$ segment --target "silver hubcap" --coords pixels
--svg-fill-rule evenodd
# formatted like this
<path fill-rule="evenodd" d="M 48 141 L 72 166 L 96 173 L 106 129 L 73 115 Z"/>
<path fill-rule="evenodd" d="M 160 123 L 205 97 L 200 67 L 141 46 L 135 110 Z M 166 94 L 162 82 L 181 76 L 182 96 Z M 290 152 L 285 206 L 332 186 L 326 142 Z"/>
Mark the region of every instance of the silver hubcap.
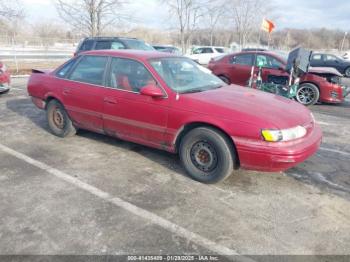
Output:
<path fill-rule="evenodd" d="M 64 127 L 64 117 L 61 111 L 57 106 L 53 111 L 53 121 L 56 127 L 60 129 L 63 129 Z"/>
<path fill-rule="evenodd" d="M 346 76 L 350 77 L 350 68 L 348 68 L 345 73 Z"/>
<path fill-rule="evenodd" d="M 315 94 L 314 90 L 310 87 L 303 87 L 299 89 L 297 95 L 298 102 L 302 103 L 303 104 L 308 104 L 312 102 L 315 98 Z"/>

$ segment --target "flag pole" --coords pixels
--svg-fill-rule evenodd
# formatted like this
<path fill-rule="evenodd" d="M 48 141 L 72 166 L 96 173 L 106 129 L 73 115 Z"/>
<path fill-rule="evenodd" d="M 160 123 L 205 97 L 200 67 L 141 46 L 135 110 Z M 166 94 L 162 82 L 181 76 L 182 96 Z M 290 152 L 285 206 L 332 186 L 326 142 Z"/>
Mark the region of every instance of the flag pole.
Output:
<path fill-rule="evenodd" d="M 268 50 L 270 50 L 270 44 L 271 38 L 271 34 L 269 31 L 268 36 Z"/>

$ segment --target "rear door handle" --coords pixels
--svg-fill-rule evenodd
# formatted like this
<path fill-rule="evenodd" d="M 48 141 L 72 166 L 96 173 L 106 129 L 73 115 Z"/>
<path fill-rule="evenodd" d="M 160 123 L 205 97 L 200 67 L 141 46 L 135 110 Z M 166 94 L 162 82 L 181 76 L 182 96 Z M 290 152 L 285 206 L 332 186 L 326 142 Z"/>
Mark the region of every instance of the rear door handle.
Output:
<path fill-rule="evenodd" d="M 117 104 L 117 102 L 115 99 L 111 98 L 107 98 L 109 97 L 105 98 L 104 97 L 104 102 L 111 104 Z"/>

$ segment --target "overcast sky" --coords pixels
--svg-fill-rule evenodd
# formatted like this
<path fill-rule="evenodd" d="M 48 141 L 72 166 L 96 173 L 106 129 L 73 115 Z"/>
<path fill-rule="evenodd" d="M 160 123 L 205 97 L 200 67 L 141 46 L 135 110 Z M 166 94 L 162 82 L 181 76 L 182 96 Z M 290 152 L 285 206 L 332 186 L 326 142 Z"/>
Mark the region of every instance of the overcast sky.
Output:
<path fill-rule="evenodd" d="M 293 28 L 317 28 L 324 27 L 334 29 L 350 30 L 350 0 L 272 0 L 275 8 L 274 14 L 276 26 L 280 29 L 288 27 Z M 138 23 L 150 27 L 165 28 L 169 27 L 168 20 L 168 14 L 164 7 L 159 7 L 157 0 L 133 0 L 130 9 L 135 10 L 133 13 L 136 17 Z M 52 0 L 23 0 L 28 20 L 33 22 L 48 19 L 59 20 L 54 6 Z"/>

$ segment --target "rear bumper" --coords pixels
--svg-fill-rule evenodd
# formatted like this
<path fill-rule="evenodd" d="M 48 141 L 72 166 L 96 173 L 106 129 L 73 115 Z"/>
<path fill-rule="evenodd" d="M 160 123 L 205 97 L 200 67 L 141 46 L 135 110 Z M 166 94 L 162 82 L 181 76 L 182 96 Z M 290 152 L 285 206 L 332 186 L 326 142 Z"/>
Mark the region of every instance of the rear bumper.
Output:
<path fill-rule="evenodd" d="M 40 109 L 45 109 L 46 107 L 46 102 L 43 100 L 39 98 L 33 97 L 31 97 L 32 102 Z"/>
<path fill-rule="evenodd" d="M 252 170 L 268 172 L 277 172 L 286 170 L 295 166 L 304 161 L 317 152 L 320 146 L 322 138 L 322 132 L 319 126 L 315 125 L 311 131 L 303 138 L 295 141 L 288 142 L 268 143 L 270 142 L 252 140 L 237 138 L 232 138 L 235 142 L 238 153 L 241 168 Z"/>

